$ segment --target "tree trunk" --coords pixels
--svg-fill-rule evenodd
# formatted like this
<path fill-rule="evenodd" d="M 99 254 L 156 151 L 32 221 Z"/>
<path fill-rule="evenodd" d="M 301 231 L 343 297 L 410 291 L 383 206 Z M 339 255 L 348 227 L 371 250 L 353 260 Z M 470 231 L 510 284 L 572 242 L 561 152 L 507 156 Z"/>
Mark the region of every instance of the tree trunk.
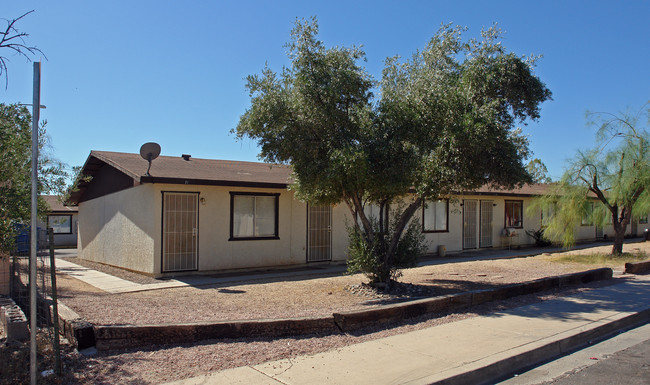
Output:
<path fill-rule="evenodd" d="M 404 211 L 396 223 L 395 230 L 393 234 L 389 244 L 385 252 L 384 259 L 384 265 L 391 266 L 393 262 L 392 260 L 393 254 L 396 249 L 404 229 L 410 220 L 417 210 L 422 204 L 424 198 L 418 197 L 415 201 L 410 204 Z"/>
<path fill-rule="evenodd" d="M 613 245 L 611 254 L 614 255 L 618 255 L 622 254 L 625 232 L 626 227 L 620 224 L 614 226 L 615 230 L 614 242 Z"/>

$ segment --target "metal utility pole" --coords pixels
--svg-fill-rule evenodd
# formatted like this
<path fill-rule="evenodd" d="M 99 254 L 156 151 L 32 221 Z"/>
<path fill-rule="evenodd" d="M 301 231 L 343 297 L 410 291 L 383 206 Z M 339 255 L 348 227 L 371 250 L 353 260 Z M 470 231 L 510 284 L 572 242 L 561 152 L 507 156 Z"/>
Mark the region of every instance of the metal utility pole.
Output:
<path fill-rule="evenodd" d="M 30 296 L 30 384 L 36 385 L 37 381 L 37 341 L 36 337 L 37 329 L 37 241 L 38 234 L 37 227 L 37 209 L 38 187 L 38 124 L 40 117 L 40 86 L 41 62 L 34 62 L 33 81 L 32 125 L 32 147 L 31 170 L 31 243 L 29 264 L 30 272 L 29 276 Z"/>

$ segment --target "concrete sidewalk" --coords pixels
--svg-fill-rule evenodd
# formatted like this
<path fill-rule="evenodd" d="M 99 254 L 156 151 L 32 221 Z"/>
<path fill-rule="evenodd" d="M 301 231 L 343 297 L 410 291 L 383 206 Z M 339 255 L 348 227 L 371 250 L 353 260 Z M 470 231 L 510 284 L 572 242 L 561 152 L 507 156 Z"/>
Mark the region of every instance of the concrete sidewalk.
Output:
<path fill-rule="evenodd" d="M 362 343 L 310 356 L 306 356 L 225 370 L 207 375 L 170 383 L 176 385 L 205 384 L 393 384 L 470 384 L 491 383 L 507 375 L 588 344 L 593 340 L 611 335 L 618 330 L 646 323 L 650 320 L 650 276 L 631 276 L 620 283 L 552 300 L 416 331 Z"/>

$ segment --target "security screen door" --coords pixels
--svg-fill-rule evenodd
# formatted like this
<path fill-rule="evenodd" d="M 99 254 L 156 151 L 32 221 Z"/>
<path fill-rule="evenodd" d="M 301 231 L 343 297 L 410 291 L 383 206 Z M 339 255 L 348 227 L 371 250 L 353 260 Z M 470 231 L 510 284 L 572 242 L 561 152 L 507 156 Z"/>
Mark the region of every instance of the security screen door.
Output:
<path fill-rule="evenodd" d="M 198 193 L 163 192 L 163 215 L 162 220 L 163 224 L 162 233 L 162 272 L 173 272 L 197 270 L 198 248 Z"/>
<path fill-rule="evenodd" d="M 316 206 L 308 205 L 307 229 L 308 233 L 308 245 L 307 262 L 330 261 L 331 257 L 331 206 Z"/>
<path fill-rule="evenodd" d="M 480 213 L 480 239 L 479 246 L 482 248 L 493 247 L 492 238 L 492 234 L 493 226 L 492 228 L 493 218 L 493 202 L 481 200 L 480 203 L 481 210 Z"/>
<path fill-rule="evenodd" d="M 463 200 L 463 249 L 472 249 L 477 248 L 477 200 Z"/>

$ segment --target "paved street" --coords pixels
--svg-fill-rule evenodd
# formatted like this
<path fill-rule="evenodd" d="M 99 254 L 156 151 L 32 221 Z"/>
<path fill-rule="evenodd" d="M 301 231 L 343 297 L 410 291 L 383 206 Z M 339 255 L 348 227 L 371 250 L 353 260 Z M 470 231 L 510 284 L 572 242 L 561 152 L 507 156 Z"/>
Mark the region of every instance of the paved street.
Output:
<path fill-rule="evenodd" d="M 622 333 L 615 337 L 601 342 L 528 371 L 501 383 L 501 385 L 577 385 L 645 385 L 650 384 L 650 323 L 638 328 Z"/>

